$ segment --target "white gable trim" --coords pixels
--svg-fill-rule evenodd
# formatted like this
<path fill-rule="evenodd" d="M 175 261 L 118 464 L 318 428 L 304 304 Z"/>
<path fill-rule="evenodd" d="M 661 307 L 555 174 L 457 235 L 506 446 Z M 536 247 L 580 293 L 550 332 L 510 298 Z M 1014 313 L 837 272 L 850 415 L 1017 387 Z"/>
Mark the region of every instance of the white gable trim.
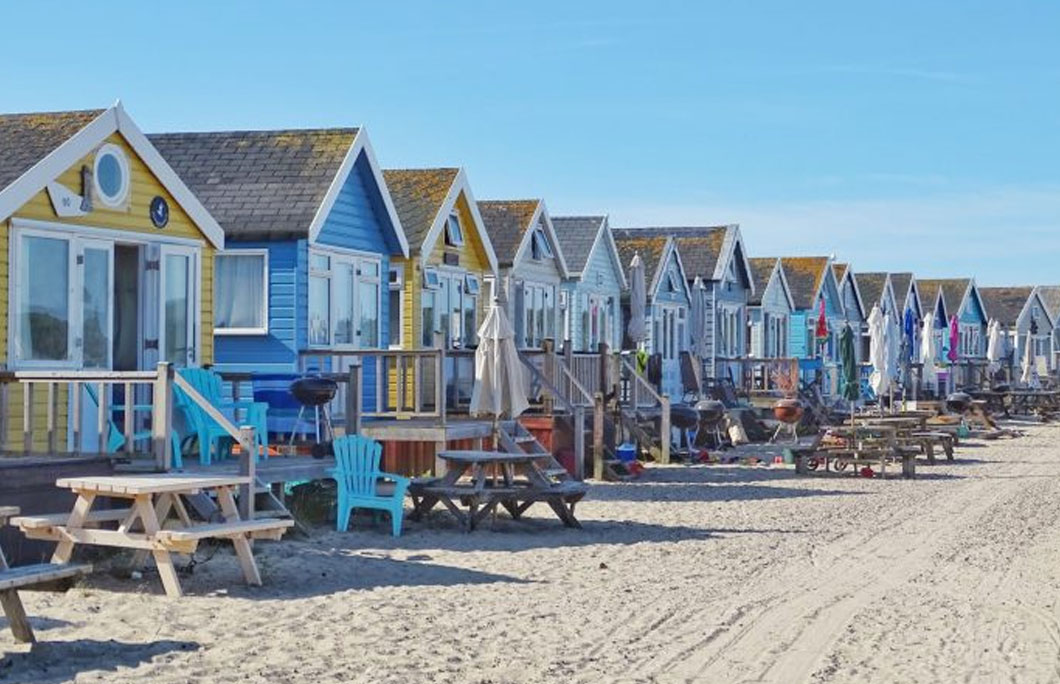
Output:
<path fill-rule="evenodd" d="M 373 176 L 383 200 L 384 206 L 401 248 L 401 256 L 409 258 L 409 245 L 395 207 L 387 187 L 366 131 L 362 126 L 358 131 L 354 141 L 343 160 L 311 222 L 308 233 L 310 243 L 315 243 L 353 169 L 358 157 L 363 153 L 366 157 Z"/>
<path fill-rule="evenodd" d="M 591 259 L 602 238 L 606 241 L 614 271 L 617 275 L 620 285 L 620 289 L 625 290 L 630 286 L 621 263 L 621 258 L 609 226 L 608 216 L 604 216 L 598 229 L 597 237 L 595 242 L 589 253 L 589 259 Z"/>
<path fill-rule="evenodd" d="M 861 313 L 861 318 L 866 320 L 865 307 L 864 302 L 853 270 L 852 265 L 848 264 L 844 276 L 844 280 L 849 280 L 854 290 L 856 302 Z M 888 281 L 886 279 L 883 290 L 885 295 L 888 290 Z M 840 288 L 840 295 L 842 298 L 842 292 Z"/>
<path fill-rule="evenodd" d="M 530 246 L 534 229 L 539 220 L 544 224 L 546 235 L 553 249 L 554 259 L 561 278 L 566 279 L 572 276 L 568 267 L 548 212 L 543 200 L 537 200 L 535 210 L 528 223 L 524 228 L 519 247 L 514 255 L 512 264 L 513 270 L 524 256 L 526 251 Z"/>
<path fill-rule="evenodd" d="M 813 298 L 813 305 L 816 305 L 818 298 L 822 297 L 826 280 L 830 279 L 834 285 L 838 300 L 838 307 L 841 314 L 845 315 L 845 306 L 843 301 L 841 289 L 835 275 L 833 267 L 833 260 L 830 256 L 827 260 L 824 267 L 825 271 L 825 276 L 821 281 Z"/>
<path fill-rule="evenodd" d="M 465 171 L 461 168 L 454 180 L 445 198 L 438 211 L 421 247 L 421 253 L 424 257 L 430 254 L 450 214 L 453 210 L 459 197 L 463 193 L 467 202 L 473 221 L 475 229 L 485 249 L 490 270 L 495 277 L 498 273 L 498 261 L 490 240 L 487 233 L 475 199 L 470 188 Z"/>
<path fill-rule="evenodd" d="M 783 292 L 789 308 L 789 313 L 795 311 L 795 307 L 781 259 L 777 258 L 774 268 L 769 281 L 767 281 L 766 289 L 768 291 L 769 283 L 775 277 L 779 274 L 779 279 L 782 285 Z M 763 299 L 766 293 L 763 292 Z"/>
<path fill-rule="evenodd" d="M 118 132 L 188 215 L 213 246 L 222 250 L 224 246 L 224 234 L 221 227 L 183 182 L 127 114 L 119 101 L 69 138 L 0 192 L 0 220 L 8 218 L 29 201 L 49 183 L 88 154 L 114 132 Z"/>
<path fill-rule="evenodd" d="M 671 235 L 667 240 L 660 263 L 656 266 L 651 285 L 652 299 L 653 303 L 658 295 L 662 280 L 662 276 L 668 269 L 668 265 L 671 254 L 678 265 L 679 275 L 679 279 L 684 290 L 687 301 L 691 304 L 692 297 L 690 287 L 676 242 Z"/>
<path fill-rule="evenodd" d="M 749 296 L 756 295 L 754 281 L 749 263 L 746 248 L 743 242 L 741 232 L 737 224 L 732 224 L 725 227 L 726 234 L 723 240 L 722 253 L 716 263 L 712 279 L 718 283 L 722 280 L 729 263 L 733 257 L 738 244 L 740 248 L 740 266 L 743 270 L 745 279 L 748 284 Z"/>

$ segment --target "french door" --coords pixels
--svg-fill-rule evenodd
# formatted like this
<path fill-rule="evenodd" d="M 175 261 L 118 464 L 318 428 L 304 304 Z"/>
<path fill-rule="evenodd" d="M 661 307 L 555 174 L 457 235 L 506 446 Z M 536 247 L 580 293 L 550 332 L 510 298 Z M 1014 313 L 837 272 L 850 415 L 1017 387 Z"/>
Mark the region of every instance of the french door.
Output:
<path fill-rule="evenodd" d="M 197 249 L 182 246 L 162 245 L 160 252 L 160 310 L 159 351 L 161 359 L 178 367 L 192 366 L 198 362 L 197 336 L 198 330 L 197 284 L 198 280 Z"/>

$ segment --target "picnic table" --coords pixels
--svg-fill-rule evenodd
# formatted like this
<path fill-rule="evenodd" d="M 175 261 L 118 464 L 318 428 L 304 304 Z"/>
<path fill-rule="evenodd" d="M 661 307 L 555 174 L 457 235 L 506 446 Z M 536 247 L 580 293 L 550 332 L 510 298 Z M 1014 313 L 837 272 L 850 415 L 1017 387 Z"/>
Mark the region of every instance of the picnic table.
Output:
<path fill-rule="evenodd" d="M 484 518 L 496 512 L 498 505 L 507 510 L 513 519 L 518 519 L 532 504 L 546 502 L 566 527 L 581 528 L 574 514 L 575 504 L 583 498 L 589 487 L 583 483 L 571 480 L 557 481 L 544 469 L 542 455 L 483 451 L 444 451 L 437 455 L 448 465 L 444 477 L 413 481 L 409 490 L 414 506 L 411 518 L 419 520 L 440 502 L 454 516 L 467 531 L 473 530 Z M 467 506 L 467 513 L 457 503 Z"/>
<path fill-rule="evenodd" d="M 250 483 L 250 478 L 241 476 L 205 476 L 181 474 L 142 475 L 63 478 L 56 481 L 58 487 L 70 489 L 78 496 L 69 514 L 16 517 L 12 521 L 30 538 L 58 541 L 52 563 L 69 563 L 76 545 L 83 544 L 136 549 L 138 562 L 142 564 L 148 551 L 152 555 L 166 592 L 171 597 L 181 597 L 182 590 L 171 556 L 172 552 L 192 554 L 203 539 L 220 538 L 232 540 L 246 580 L 249 584 L 261 586 L 261 579 L 252 551 L 250 540 L 256 538 L 279 539 L 293 521 L 273 518 L 241 519 L 234 498 L 234 489 Z M 202 494 L 215 496 L 223 522 L 202 522 L 192 520 L 184 504 L 185 498 Z M 93 509 L 96 503 L 107 499 L 128 502 L 117 508 Z M 116 525 L 116 529 L 104 529 L 103 525 Z"/>
<path fill-rule="evenodd" d="M 823 465 L 823 470 L 828 471 L 830 464 L 836 472 L 843 470 L 849 465 L 878 465 L 881 478 L 886 476 L 886 469 L 888 462 L 901 461 L 902 475 L 907 478 L 915 477 L 915 454 L 900 445 L 897 438 L 897 428 L 893 425 L 852 425 L 828 427 L 829 434 L 842 438 L 842 445 L 829 445 L 825 442 L 814 453 L 796 453 L 796 473 L 805 474 Z"/>
<path fill-rule="evenodd" d="M 855 417 L 855 423 L 866 427 L 879 426 L 889 426 L 895 428 L 895 440 L 899 448 L 910 446 L 919 449 L 927 458 L 930 464 L 936 464 L 935 451 L 936 447 L 941 448 L 949 461 L 954 459 L 954 435 L 946 431 L 929 429 L 928 422 L 930 414 L 923 412 L 878 416 L 863 415 Z"/>

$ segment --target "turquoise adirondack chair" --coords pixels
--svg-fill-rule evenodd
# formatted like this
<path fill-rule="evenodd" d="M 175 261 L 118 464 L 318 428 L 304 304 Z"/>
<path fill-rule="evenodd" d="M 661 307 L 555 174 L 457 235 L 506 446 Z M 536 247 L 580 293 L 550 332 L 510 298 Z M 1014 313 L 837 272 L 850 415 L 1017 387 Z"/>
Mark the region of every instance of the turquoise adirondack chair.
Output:
<path fill-rule="evenodd" d="M 106 448 L 109 453 L 117 453 L 125 446 L 125 437 L 124 433 L 114 420 L 113 416 L 124 412 L 124 406 L 110 406 L 111 416 L 107 417 L 108 429 Z M 182 455 L 176 431 L 171 431 L 170 436 L 172 452 L 172 466 L 178 469 L 183 469 Z M 98 411 L 99 403 L 98 394 L 92 385 L 85 383 L 85 387 L 89 399 Z M 134 442 L 152 437 L 152 431 L 135 431 L 132 436 Z M 134 411 L 151 411 L 153 407 L 149 405 L 134 405 Z"/>
<path fill-rule="evenodd" d="M 260 402 L 228 400 L 224 398 L 220 376 L 211 370 L 199 368 L 184 368 L 177 372 L 185 380 L 215 407 L 228 416 L 233 416 L 237 411 L 241 414 L 237 423 L 252 425 L 255 429 L 255 456 L 266 453 L 268 447 L 267 424 L 267 404 Z M 210 465 L 214 452 L 219 458 L 229 455 L 233 440 L 229 434 L 179 387 L 173 387 L 177 406 L 182 410 L 187 426 L 196 436 L 199 448 L 200 464 Z"/>
<path fill-rule="evenodd" d="M 393 536 L 400 536 L 404 510 L 404 497 L 410 483 L 409 478 L 380 471 L 382 444 L 360 435 L 349 435 L 334 440 L 333 444 L 336 462 L 336 467 L 331 473 L 338 485 L 337 530 L 346 531 L 353 510 L 358 508 L 390 512 Z M 380 496 L 376 490 L 380 479 L 394 481 L 394 493 L 390 496 Z"/>

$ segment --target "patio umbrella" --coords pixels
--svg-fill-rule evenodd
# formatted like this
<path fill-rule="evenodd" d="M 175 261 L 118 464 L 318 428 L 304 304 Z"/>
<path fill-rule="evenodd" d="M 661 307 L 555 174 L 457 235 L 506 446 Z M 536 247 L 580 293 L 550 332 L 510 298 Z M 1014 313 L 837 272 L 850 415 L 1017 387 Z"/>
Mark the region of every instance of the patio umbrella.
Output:
<path fill-rule="evenodd" d="M 950 362 L 956 362 L 958 358 L 958 347 L 959 341 L 958 320 L 956 314 L 950 316 L 949 327 L 949 348 L 947 353 L 947 357 Z"/>
<path fill-rule="evenodd" d="M 873 368 L 869 381 L 872 388 L 877 398 L 881 398 L 890 385 L 890 375 L 888 369 L 888 343 L 889 331 L 887 330 L 888 322 L 880 310 L 878 306 L 874 306 L 868 320 L 870 343 L 869 360 Z"/>
<path fill-rule="evenodd" d="M 818 342 L 821 342 L 825 340 L 829 337 L 829 331 L 826 316 L 826 308 L 824 299 L 822 298 L 819 305 L 819 311 L 815 329 L 815 336 Z"/>
<path fill-rule="evenodd" d="M 851 409 L 853 413 L 853 402 L 857 401 L 860 396 L 859 373 L 855 350 L 854 333 L 850 325 L 846 324 L 841 332 L 839 340 L 839 352 L 842 368 L 844 385 L 842 392 L 842 396 L 851 402 Z"/>
<path fill-rule="evenodd" d="M 1028 332 L 1026 337 L 1025 348 L 1022 365 L 1021 383 L 1029 387 L 1034 387 L 1037 383 L 1034 346 L 1031 332 Z"/>
<path fill-rule="evenodd" d="M 697 357 L 704 358 L 707 354 L 707 337 L 705 329 L 706 314 L 705 309 L 705 286 L 698 275 L 694 281 L 692 289 L 692 298 L 690 316 L 692 335 L 692 351 Z"/>
<path fill-rule="evenodd" d="M 995 318 L 988 323 L 988 339 L 987 350 L 988 372 L 991 376 L 999 370 L 1000 370 L 1004 344 L 999 323 Z"/>
<path fill-rule="evenodd" d="M 884 316 L 885 324 L 884 328 L 885 332 L 886 364 L 886 371 L 893 384 L 896 380 L 898 376 L 900 352 L 900 330 L 896 321 L 892 320 L 892 314 L 888 313 Z"/>
<path fill-rule="evenodd" d="M 906 351 L 902 354 L 904 360 L 911 360 L 915 353 L 915 319 L 912 309 L 906 309 L 903 322 L 903 344 Z"/>
<path fill-rule="evenodd" d="M 923 330 L 920 348 L 920 361 L 922 365 L 922 379 L 925 386 L 937 391 L 938 380 L 935 368 L 937 354 L 934 333 L 934 314 L 928 313 L 925 317 L 923 323 Z"/>
<path fill-rule="evenodd" d="M 630 264 L 630 319 L 626 330 L 635 348 L 646 338 L 646 292 L 645 269 L 643 262 L 639 254 L 635 254 Z"/>
<path fill-rule="evenodd" d="M 519 358 L 514 338 L 514 331 L 497 297 L 495 297 L 478 332 L 479 344 L 475 354 L 475 381 L 470 401 L 469 412 L 474 415 L 491 415 L 494 419 L 494 435 L 495 439 L 500 415 L 505 414 L 514 419 L 529 407 L 526 373 Z"/>

